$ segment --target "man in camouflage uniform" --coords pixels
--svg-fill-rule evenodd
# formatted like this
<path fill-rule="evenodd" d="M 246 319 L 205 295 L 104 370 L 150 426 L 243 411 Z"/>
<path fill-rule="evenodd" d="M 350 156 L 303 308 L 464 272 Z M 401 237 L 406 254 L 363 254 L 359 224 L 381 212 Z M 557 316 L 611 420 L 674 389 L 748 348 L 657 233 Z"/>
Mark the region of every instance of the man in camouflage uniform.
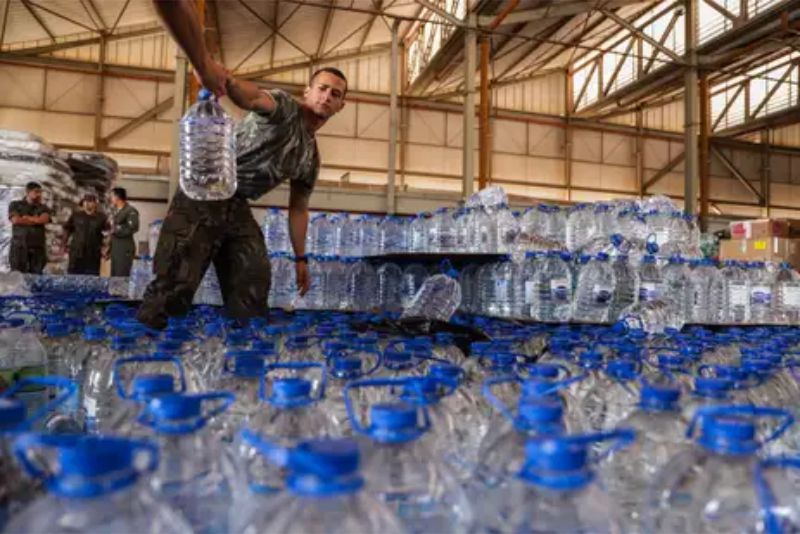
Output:
<path fill-rule="evenodd" d="M 134 237 L 139 230 L 139 212 L 127 202 L 127 192 L 124 188 L 118 187 L 111 190 L 111 200 L 115 210 L 112 217 L 112 227 L 110 244 L 111 276 L 116 277 L 125 277 L 130 276 L 133 260 L 136 254 L 136 245 Z"/>
<path fill-rule="evenodd" d="M 45 225 L 50 222 L 50 210 L 42 202 L 42 186 L 35 182 L 28 182 L 26 186 L 26 195 L 24 199 L 12 202 L 9 206 L 9 218 L 12 224 L 12 238 L 9 253 L 9 264 L 12 271 L 27 273 L 41 274 L 47 262 L 47 257 L 45 243 Z"/>
<path fill-rule="evenodd" d="M 313 74 L 300 102 L 281 90 L 262 91 L 252 82 L 233 79 L 222 65 L 212 60 L 206 49 L 193 0 L 153 0 L 157 11 L 174 38 L 186 53 L 203 85 L 217 96 L 227 95 L 235 105 L 249 112 L 236 129 L 238 190 L 235 196 L 227 201 L 193 201 L 179 190 L 173 198 L 162 227 L 154 261 L 155 278 L 146 291 L 138 315 L 139 321 L 156 328 L 164 328 L 168 316 L 186 314 L 207 267 L 213 261 L 220 284 L 226 311 L 233 318 L 242 320 L 265 315 L 270 281 L 270 266 L 262 233 L 249 208 L 248 201 L 259 198 L 285 181 L 290 183 L 289 230 L 295 257 L 297 286 L 303 295 L 310 285 L 305 249 L 308 220 L 308 200 L 318 176 L 320 162 L 314 133 L 332 116 L 343 108 L 347 84 L 344 74 L 335 69 L 323 69 Z"/>
<path fill-rule="evenodd" d="M 81 275 L 99 275 L 101 262 L 101 255 L 103 243 L 103 232 L 110 227 L 106 215 L 98 210 L 97 196 L 90 194 L 86 194 L 81 201 L 80 209 L 73 212 L 64 227 L 63 247 L 68 248 L 69 254 L 68 274 Z"/>

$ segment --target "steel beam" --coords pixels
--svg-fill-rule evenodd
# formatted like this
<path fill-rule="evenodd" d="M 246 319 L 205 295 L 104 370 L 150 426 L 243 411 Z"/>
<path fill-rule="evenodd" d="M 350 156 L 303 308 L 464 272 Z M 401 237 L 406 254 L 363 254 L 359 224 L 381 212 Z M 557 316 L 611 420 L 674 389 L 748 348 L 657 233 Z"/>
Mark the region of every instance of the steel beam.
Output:
<path fill-rule="evenodd" d="M 565 1 L 548 3 L 548 5 L 531 9 L 526 9 L 517 11 L 510 14 L 502 21 L 503 25 L 557 18 L 577 15 L 595 9 L 598 4 L 602 4 L 606 9 L 614 9 L 628 5 L 642 3 L 648 0 L 607 0 L 598 2 L 598 0 L 567 0 Z M 489 25 L 494 18 L 494 15 L 479 17 L 479 25 L 484 26 Z"/>
<path fill-rule="evenodd" d="M 315 60 L 311 59 L 270 68 L 260 69 L 241 73 L 241 77 L 245 79 L 254 79 L 299 69 L 306 69 L 316 64 L 334 61 L 338 61 L 360 57 L 370 57 L 376 55 L 383 55 L 390 51 L 392 45 L 382 43 L 367 47 L 361 51 L 356 50 L 348 51 L 326 55 Z"/>
<path fill-rule="evenodd" d="M 438 6 L 427 0 L 414 0 L 414 1 L 455 26 L 460 27 L 464 27 L 466 22 L 449 13 L 443 9 Z"/>
<path fill-rule="evenodd" d="M 109 143 L 115 139 L 123 136 L 138 128 L 138 127 L 155 118 L 159 115 L 173 108 L 174 101 L 174 97 L 169 97 L 165 100 L 124 124 L 101 139 L 101 148 L 108 148 Z"/>
<path fill-rule="evenodd" d="M 97 32 L 96 28 L 91 27 L 85 24 L 63 14 L 53 10 L 47 7 L 34 2 L 33 0 L 25 0 L 25 2 L 31 6 L 31 8 L 35 7 L 37 9 L 45 12 L 60 19 L 70 23 L 90 32 Z"/>
<path fill-rule="evenodd" d="M 755 196 L 759 203 L 759 205 L 765 205 L 765 198 L 734 165 L 724 154 L 720 152 L 718 148 L 711 146 L 710 151 L 723 165 L 749 192 Z"/>
<path fill-rule="evenodd" d="M 60 42 L 54 44 L 9 50 L 3 53 L 24 56 L 28 56 L 50 54 L 54 52 L 78 47 L 95 45 L 99 44 L 101 40 L 101 36 L 92 37 Z M 162 25 L 158 24 L 153 26 L 143 28 L 139 25 L 131 27 L 119 28 L 117 32 L 105 35 L 105 42 L 109 42 L 163 33 L 165 31 Z"/>
<path fill-rule="evenodd" d="M 646 193 L 648 189 L 654 185 L 669 173 L 675 169 L 680 163 L 684 161 L 685 153 L 680 153 L 671 160 L 662 168 L 654 174 L 651 178 L 644 182 L 641 190 Z"/>
<path fill-rule="evenodd" d="M 395 21 L 392 26 L 391 37 L 390 70 L 390 94 L 389 117 L 388 165 L 387 180 L 387 213 L 391 214 L 395 213 L 396 205 L 397 146 L 399 114 L 398 108 L 399 76 L 400 67 L 399 60 L 399 21 Z"/>
<path fill-rule="evenodd" d="M 101 139 L 102 129 L 103 111 L 105 99 L 105 79 L 103 75 L 106 63 L 106 52 L 107 52 L 105 40 L 101 39 L 99 46 L 99 56 L 97 68 L 96 87 L 95 118 L 94 116 L 94 145 L 96 150 L 101 150 Z"/>
<path fill-rule="evenodd" d="M 51 42 L 55 43 L 55 36 L 48 26 L 45 23 L 39 14 L 36 12 L 28 1 L 29 0 L 21 0 L 21 2 L 24 7 L 33 18 L 40 27 L 50 38 Z"/>
<path fill-rule="evenodd" d="M 239 4 L 243 6 L 248 12 L 260 21 L 272 31 L 286 41 L 291 46 L 308 58 L 311 59 L 311 55 L 296 44 L 292 39 L 288 38 L 285 34 L 281 33 L 279 29 L 262 16 L 256 11 L 244 0 L 238 0 Z"/>
<path fill-rule="evenodd" d="M 600 11 L 607 17 L 632 34 L 641 38 L 652 46 L 657 50 L 665 54 L 676 62 L 681 62 L 682 58 L 677 54 L 634 26 L 631 23 L 619 16 L 614 12 L 607 9 L 601 9 Z"/>
<path fill-rule="evenodd" d="M 476 63 L 476 41 L 477 37 L 475 27 L 477 16 L 472 12 L 468 17 L 469 26 L 464 33 L 464 52 L 465 56 L 464 69 L 465 88 L 463 112 L 463 133 L 462 194 L 465 199 L 472 195 L 474 188 L 474 140 L 475 118 L 475 85 Z"/>
<path fill-rule="evenodd" d="M 334 5 L 337 0 L 330 0 L 330 6 L 327 11 L 323 27 L 323 31 L 321 33 L 316 52 L 313 57 L 317 58 L 321 56 L 323 51 L 323 48 L 327 40 L 330 28 L 334 13 Z"/>
<path fill-rule="evenodd" d="M 8 19 L 9 7 L 12 0 L 3 0 L 2 16 L 0 19 L 0 50 L 2 47 L 4 42 Z"/>
<path fill-rule="evenodd" d="M 108 28 L 106 23 L 93 0 L 85 0 L 85 1 L 94 17 L 96 18 L 100 29 L 106 31 Z"/>
<path fill-rule="evenodd" d="M 116 30 L 120 22 L 127 10 L 131 0 L 126 0 L 119 12 L 117 16 L 113 25 L 110 33 L 114 33 Z"/>

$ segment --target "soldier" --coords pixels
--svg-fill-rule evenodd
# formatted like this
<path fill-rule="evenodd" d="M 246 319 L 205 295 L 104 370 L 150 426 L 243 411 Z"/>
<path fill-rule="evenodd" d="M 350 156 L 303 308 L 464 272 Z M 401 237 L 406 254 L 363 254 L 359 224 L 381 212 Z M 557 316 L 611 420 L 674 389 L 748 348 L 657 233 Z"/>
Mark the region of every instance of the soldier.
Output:
<path fill-rule="evenodd" d="M 97 197 L 89 193 L 83 197 L 80 206 L 80 210 L 73 212 L 64 227 L 65 231 L 63 245 L 69 249 L 69 258 L 68 273 L 80 275 L 99 275 L 104 232 L 110 228 L 106 215 L 98 211 Z"/>
<path fill-rule="evenodd" d="M 12 223 L 12 239 L 9 254 L 9 263 L 11 270 L 26 273 L 41 274 L 47 262 L 45 242 L 45 225 L 50 222 L 50 211 L 42 202 L 42 186 L 35 182 L 28 182 L 26 186 L 26 195 L 24 199 L 12 202 L 9 206 L 9 218 Z"/>
<path fill-rule="evenodd" d="M 127 202 L 127 192 L 123 187 L 112 188 L 111 200 L 115 210 L 112 220 L 110 255 L 111 261 L 111 276 L 118 276 L 125 277 L 129 276 L 136 251 L 134 236 L 139 231 L 139 212 Z"/>
<path fill-rule="evenodd" d="M 261 91 L 253 82 L 232 78 L 223 66 L 212 59 L 205 46 L 201 25 L 192 0 L 154 0 L 156 10 L 178 44 L 183 48 L 203 85 L 217 96 L 227 95 L 235 105 L 249 112 L 236 129 L 238 193 L 230 200 L 205 202 L 192 200 L 180 191 L 176 192 L 164 221 L 154 259 L 155 279 L 147 289 L 137 317 L 141 322 L 156 328 L 164 328 L 168 316 L 185 314 L 208 266 L 213 260 L 219 280 L 227 314 L 241 320 L 265 314 L 270 280 L 270 267 L 262 233 L 249 208 L 248 200 L 259 198 L 286 180 L 290 185 L 289 212 L 289 231 L 295 255 L 295 276 L 300 293 L 304 294 L 310 285 L 305 246 L 308 221 L 308 201 L 318 175 L 320 161 L 314 134 L 331 117 L 343 108 L 347 84 L 345 76 L 338 69 L 324 68 L 313 74 L 299 102 L 282 90 Z"/>

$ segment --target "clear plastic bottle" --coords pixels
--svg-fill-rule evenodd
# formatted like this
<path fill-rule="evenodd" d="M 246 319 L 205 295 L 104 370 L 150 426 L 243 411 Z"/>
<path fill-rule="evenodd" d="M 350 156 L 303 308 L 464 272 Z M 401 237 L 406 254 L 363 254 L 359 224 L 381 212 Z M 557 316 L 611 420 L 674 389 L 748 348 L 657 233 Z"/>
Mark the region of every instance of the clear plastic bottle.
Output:
<path fill-rule="evenodd" d="M 533 278 L 525 281 L 525 302 L 530 304 L 530 316 L 538 321 L 557 322 L 568 322 L 571 317 L 573 294 L 573 285 L 572 272 L 569 265 L 572 260 L 571 254 L 567 252 L 550 251 L 542 254 L 538 263 L 533 266 L 534 271 Z"/>
<path fill-rule="evenodd" d="M 379 222 L 380 234 L 380 249 L 383 254 L 387 254 L 403 252 L 406 248 L 404 227 L 401 218 L 393 215 L 388 215 Z"/>
<path fill-rule="evenodd" d="M 704 259 L 700 260 L 695 260 L 690 262 L 691 269 L 690 274 L 690 289 L 691 293 L 688 322 L 699 324 L 703 324 L 715 322 L 713 318 L 714 314 L 711 304 L 713 298 L 712 289 L 715 279 L 719 274 L 713 260 L 709 259 Z"/>
<path fill-rule="evenodd" d="M 606 366 L 605 371 L 584 394 L 580 401 L 578 413 L 582 416 L 581 427 L 584 432 L 596 432 L 608 430 L 612 430 L 635 409 L 639 399 L 640 389 L 638 372 L 636 362 L 625 360 L 612 360 Z"/>
<path fill-rule="evenodd" d="M 589 217 L 591 213 L 589 204 L 577 204 L 569 210 L 566 227 L 566 245 L 567 249 L 574 252 L 581 248 L 591 239 Z"/>
<path fill-rule="evenodd" d="M 361 252 L 359 228 L 359 221 L 354 217 L 345 215 L 338 230 L 338 235 L 336 241 L 338 246 L 336 254 L 340 256 L 360 256 Z"/>
<path fill-rule="evenodd" d="M 25 325 L 22 320 L 11 319 L 0 324 L 0 338 L 2 342 L 0 349 L 0 375 L 6 388 L 11 388 L 18 382 L 26 378 L 42 377 L 47 374 L 48 356 L 45 348 L 36 335 L 33 326 Z M 28 414 L 33 414 L 45 406 L 49 397 L 47 389 L 40 385 L 31 384 L 16 394 L 16 398 L 22 402 Z"/>
<path fill-rule="evenodd" d="M 278 208 L 269 208 L 265 217 L 264 230 L 267 247 L 270 252 L 290 252 L 291 246 L 288 231 L 288 219 L 285 211 Z"/>
<path fill-rule="evenodd" d="M 270 254 L 271 264 L 271 281 L 269 299 L 269 306 L 275 308 L 286 308 L 291 305 L 297 293 L 295 282 L 295 266 L 288 253 L 282 252 L 278 252 Z"/>
<path fill-rule="evenodd" d="M 612 260 L 612 268 L 614 272 L 616 283 L 614 294 L 609 312 L 609 322 L 615 322 L 620 319 L 624 310 L 636 303 L 639 293 L 639 279 L 638 274 L 626 254 L 616 254 Z"/>
<path fill-rule="evenodd" d="M 427 278 L 409 304 L 402 313 L 401 318 L 423 318 L 448 322 L 461 303 L 461 290 L 458 280 L 458 274 L 452 268 L 445 269 L 445 273 L 433 275 Z"/>
<path fill-rule="evenodd" d="M 158 463 L 158 448 L 150 442 L 111 437 L 50 436 L 26 433 L 14 443 L 14 451 L 30 476 L 47 481 L 48 494 L 38 498 L 8 523 L 6 531 L 48 534 L 75 532 L 134 532 L 148 534 L 188 534 L 193 532 L 180 513 L 154 498 L 146 489 L 143 482 L 148 474 L 154 471 Z"/>
<path fill-rule="evenodd" d="M 324 308 L 328 310 L 341 310 L 346 308 L 347 301 L 345 292 L 346 288 L 347 274 L 348 263 L 347 265 L 341 257 L 334 256 L 328 264 L 327 271 L 326 288 L 324 298 Z"/>
<path fill-rule="evenodd" d="M 754 262 L 750 269 L 750 322 L 757 324 L 768 324 L 773 322 L 775 276 L 768 270 L 763 262 Z"/>
<path fill-rule="evenodd" d="M 582 258 L 581 264 L 575 291 L 572 316 L 573 320 L 588 322 L 604 322 L 608 321 L 610 306 L 616 286 L 616 280 L 607 255 L 601 253 L 593 258 Z"/>
<path fill-rule="evenodd" d="M 377 269 L 378 281 L 378 287 L 380 308 L 385 311 L 396 312 L 402 310 L 402 286 L 401 286 L 403 274 L 402 270 L 397 264 L 391 263 L 384 263 Z"/>
<path fill-rule="evenodd" d="M 517 241 L 520 231 L 518 220 L 506 204 L 502 204 L 497 207 L 493 214 L 497 235 L 495 239 L 496 247 L 496 252 L 504 254 L 509 254 L 515 251 Z"/>
<path fill-rule="evenodd" d="M 199 92 L 198 100 L 187 112 L 180 122 L 179 180 L 181 189 L 190 199 L 202 201 L 217 201 L 231 198 L 237 191 L 236 142 L 234 134 L 234 121 L 223 109 L 208 90 L 204 89 Z"/>
<path fill-rule="evenodd" d="M 365 261 L 353 261 L 350 265 L 348 270 L 346 282 L 346 290 L 348 297 L 349 309 L 356 311 L 369 311 L 375 309 L 378 305 L 378 276 L 375 270 L 370 264 Z"/>
<path fill-rule="evenodd" d="M 690 278 L 690 273 L 683 258 L 679 256 L 672 256 L 662 270 L 665 292 L 664 296 L 670 305 L 670 326 L 679 330 L 689 320 L 690 314 L 690 305 L 692 298 L 692 290 Z"/>
<path fill-rule="evenodd" d="M 651 255 L 645 255 L 638 270 L 639 290 L 637 302 L 644 303 L 659 300 L 663 300 L 665 293 L 665 289 L 664 280 L 660 269 L 657 264 L 655 256 Z"/>
<path fill-rule="evenodd" d="M 401 287 L 402 303 L 403 307 L 407 307 L 429 274 L 425 266 L 421 264 L 410 264 L 403 270 Z"/>
<path fill-rule="evenodd" d="M 590 448 L 595 442 L 614 441 L 613 447 L 623 446 L 633 440 L 633 432 L 620 430 L 608 433 L 581 435 L 540 437 L 529 441 L 526 446 L 526 459 L 521 471 L 493 500 L 494 507 L 483 511 L 479 514 L 478 523 L 482 531 L 503 532 L 616 532 L 610 499 L 595 478 L 590 461 Z"/>
<path fill-rule="evenodd" d="M 750 280 L 745 270 L 740 265 L 738 261 L 726 260 L 723 267 L 721 274 L 724 298 L 723 302 L 724 316 L 724 322 L 731 324 L 744 324 L 750 321 Z"/>
<path fill-rule="evenodd" d="M 312 246 L 310 251 L 318 255 L 328 256 L 334 253 L 335 228 L 330 216 L 324 212 L 313 216 L 310 223 L 311 240 Z"/>
<path fill-rule="evenodd" d="M 408 244 L 409 251 L 418 253 L 428 251 L 428 245 L 427 218 L 430 214 L 420 213 L 415 215 L 409 225 L 409 235 L 410 239 Z"/>
<path fill-rule="evenodd" d="M 520 311 L 519 298 L 520 283 L 519 267 L 512 261 L 510 257 L 504 257 L 492 267 L 491 276 L 491 283 L 493 287 L 491 291 L 492 299 L 486 303 L 487 309 L 490 315 L 507 318 L 518 316 Z"/>
<path fill-rule="evenodd" d="M 797 324 L 800 320 L 800 277 L 789 263 L 783 262 L 780 266 L 775 278 L 775 312 L 777 321 L 784 324 Z"/>

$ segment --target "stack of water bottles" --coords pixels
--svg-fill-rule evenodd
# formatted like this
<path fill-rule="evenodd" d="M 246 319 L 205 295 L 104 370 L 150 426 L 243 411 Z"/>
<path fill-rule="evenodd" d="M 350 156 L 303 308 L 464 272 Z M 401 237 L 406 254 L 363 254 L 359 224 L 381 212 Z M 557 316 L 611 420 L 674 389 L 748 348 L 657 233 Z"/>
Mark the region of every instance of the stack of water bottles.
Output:
<path fill-rule="evenodd" d="M 100 305 L 87 298 L 57 298 L 45 294 L 4 299 L 0 304 L 0 374 L 6 382 L 0 400 L 3 445 L 0 460 L 5 486 L 0 526 L 4 532 L 333 532 L 337 533 L 454 532 L 661 532 L 794 531 L 800 528 L 800 429 L 795 422 L 800 393 L 796 372 L 800 332 L 786 327 L 667 329 L 657 336 L 619 326 L 521 324 L 497 319 L 456 314 L 452 321 L 461 328 L 418 338 L 370 328 L 383 317 L 369 313 L 274 311 L 269 321 L 229 322 L 213 307 L 199 305 L 158 333 L 134 321 L 134 308 L 119 304 Z"/>

